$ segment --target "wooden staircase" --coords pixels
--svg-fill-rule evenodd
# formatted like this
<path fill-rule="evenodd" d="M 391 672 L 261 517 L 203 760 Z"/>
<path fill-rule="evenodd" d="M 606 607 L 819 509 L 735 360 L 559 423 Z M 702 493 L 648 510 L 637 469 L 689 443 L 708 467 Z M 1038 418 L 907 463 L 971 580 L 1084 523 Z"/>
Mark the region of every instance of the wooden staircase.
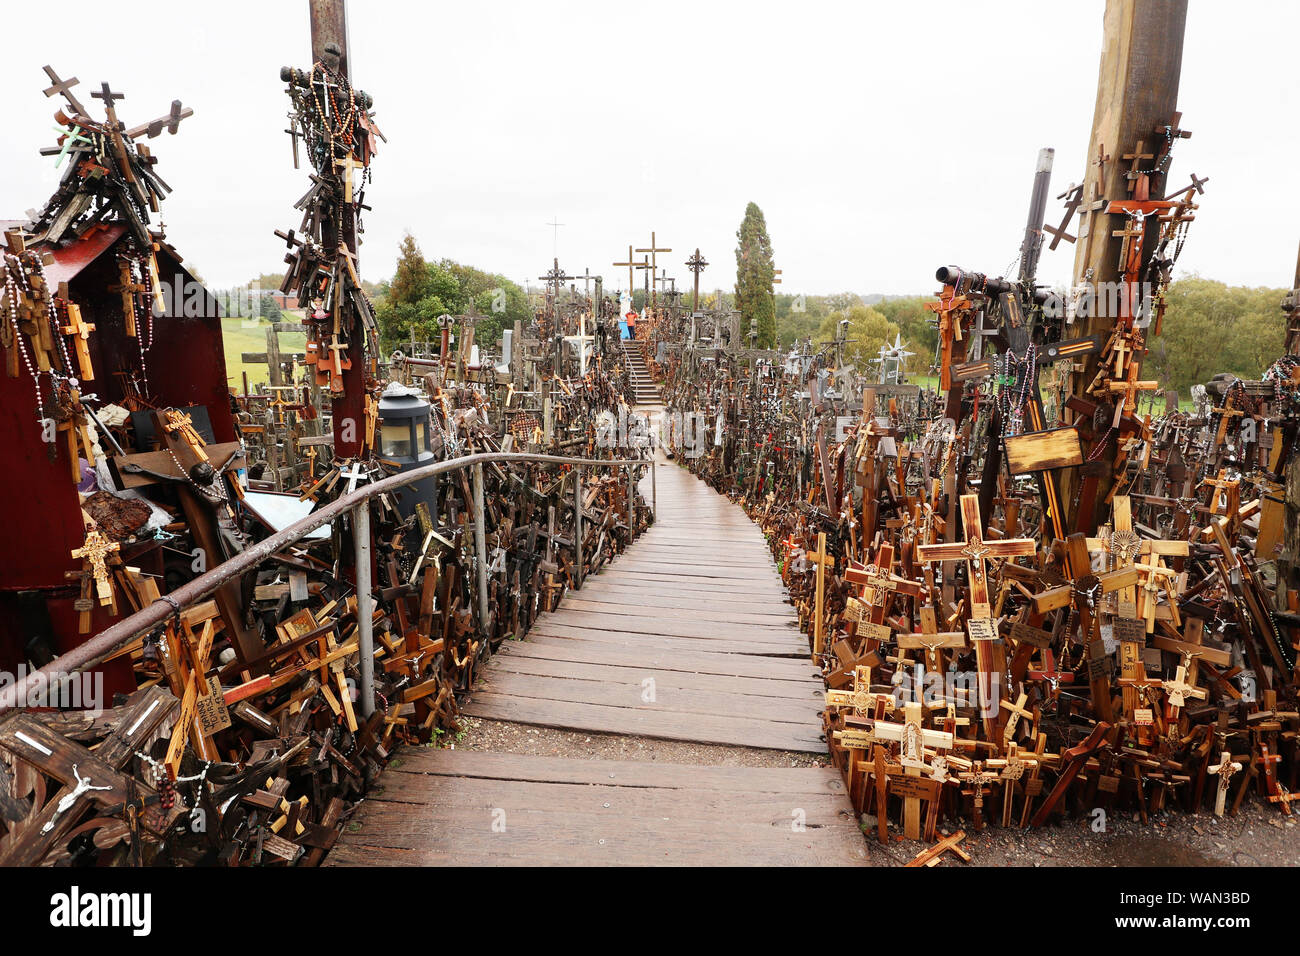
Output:
<path fill-rule="evenodd" d="M 639 343 L 632 340 L 622 340 L 621 342 L 631 379 L 636 405 L 657 405 L 663 403 L 659 388 L 651 378 Z"/>

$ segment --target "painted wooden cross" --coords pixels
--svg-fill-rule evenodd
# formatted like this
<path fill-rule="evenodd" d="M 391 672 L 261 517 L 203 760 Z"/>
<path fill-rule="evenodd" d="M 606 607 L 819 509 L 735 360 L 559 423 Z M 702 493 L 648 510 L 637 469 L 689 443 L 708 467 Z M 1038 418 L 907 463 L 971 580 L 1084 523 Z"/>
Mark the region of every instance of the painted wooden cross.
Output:
<path fill-rule="evenodd" d="M 587 344 L 595 341 L 595 337 L 586 333 L 585 328 L 585 312 L 579 318 L 579 333 L 575 336 L 565 336 L 563 340 L 574 344 L 579 356 L 581 376 L 585 378 L 587 371 Z"/>
<path fill-rule="evenodd" d="M 1226 803 L 1231 777 L 1242 769 L 1242 763 L 1233 761 L 1231 753 L 1226 749 L 1221 752 L 1219 763 L 1208 768 L 1208 772 L 1218 777 L 1214 813 L 1216 817 L 1222 817 L 1225 811 Z"/>
<path fill-rule="evenodd" d="M 1264 771 L 1264 782 L 1269 802 L 1279 804 L 1286 815 L 1291 815 L 1291 803 L 1300 798 L 1300 794 L 1293 794 L 1277 780 L 1277 766 L 1281 760 L 1281 754 L 1271 753 L 1267 744 L 1260 744 L 1261 754 L 1260 758 Z"/>

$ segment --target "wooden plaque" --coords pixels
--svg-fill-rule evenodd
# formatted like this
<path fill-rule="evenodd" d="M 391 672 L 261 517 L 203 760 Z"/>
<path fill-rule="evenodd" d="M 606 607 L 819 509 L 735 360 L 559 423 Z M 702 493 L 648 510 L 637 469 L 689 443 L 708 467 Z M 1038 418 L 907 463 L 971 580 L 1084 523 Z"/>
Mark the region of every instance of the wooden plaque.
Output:
<path fill-rule="evenodd" d="M 1011 638 L 1019 644 L 1028 644 L 1035 647 L 1042 648 L 1050 647 L 1052 636 L 1050 632 L 1024 623 L 1016 622 L 1011 625 L 1010 634 Z"/>
<path fill-rule="evenodd" d="M 991 618 L 983 617 L 969 619 L 967 627 L 971 641 L 986 640 L 991 641 L 996 639 L 998 635 Z"/>
<path fill-rule="evenodd" d="M 1118 617 L 1113 620 L 1113 637 L 1120 642 L 1133 642 L 1145 645 L 1146 633 L 1145 621 L 1141 619 Z"/>
<path fill-rule="evenodd" d="M 937 798 L 940 784 L 931 777 L 890 776 L 889 780 L 891 795 L 906 798 L 917 798 L 925 800 L 933 800 Z"/>
<path fill-rule="evenodd" d="M 196 712 L 195 717 L 205 735 L 210 736 L 231 726 L 232 721 L 229 710 L 225 702 L 222 687 L 217 676 L 213 675 L 208 678 L 208 693 L 196 701 Z"/>
<path fill-rule="evenodd" d="M 1081 465 L 1084 459 L 1077 430 L 1071 427 L 1062 428 L 1005 437 L 1004 441 L 1007 463 L 1010 474 L 1017 475 Z"/>
<path fill-rule="evenodd" d="M 888 641 L 892 639 L 893 634 L 892 629 L 885 625 L 866 622 L 860 622 L 857 628 L 857 634 L 871 639 L 883 641 Z"/>

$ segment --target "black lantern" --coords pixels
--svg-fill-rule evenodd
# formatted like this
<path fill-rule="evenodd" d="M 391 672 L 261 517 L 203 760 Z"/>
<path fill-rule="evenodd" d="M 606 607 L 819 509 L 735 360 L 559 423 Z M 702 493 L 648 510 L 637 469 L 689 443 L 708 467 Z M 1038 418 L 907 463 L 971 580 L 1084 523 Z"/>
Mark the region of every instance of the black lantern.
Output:
<path fill-rule="evenodd" d="M 385 391 L 379 403 L 380 431 L 380 456 L 388 466 L 399 472 L 407 472 L 431 463 L 435 457 L 430 445 L 430 405 L 414 390 L 392 382 Z M 425 501 L 433 512 L 437 487 L 436 477 L 429 477 L 399 491 L 395 496 L 398 510 L 405 518 L 414 513 L 418 503 Z"/>

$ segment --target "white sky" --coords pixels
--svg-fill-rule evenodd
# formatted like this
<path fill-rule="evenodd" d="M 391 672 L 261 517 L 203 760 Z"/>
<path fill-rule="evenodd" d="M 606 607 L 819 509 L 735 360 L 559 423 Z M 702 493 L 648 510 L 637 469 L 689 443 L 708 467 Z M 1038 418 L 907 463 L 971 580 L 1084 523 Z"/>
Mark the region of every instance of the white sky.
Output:
<path fill-rule="evenodd" d="M 688 286 L 684 258 L 698 245 L 711 264 L 701 281 L 708 288 L 733 284 L 735 233 L 748 200 L 765 211 L 785 292 L 929 293 L 940 263 L 1000 274 L 1016 256 L 1038 148 L 1057 149 L 1048 221 L 1060 219 L 1055 195 L 1082 178 L 1096 90 L 1103 2 L 732 3 L 664 0 L 654 4 L 354 1 L 350 6 L 353 81 L 375 97 L 378 122 L 390 141 L 376 158 L 361 273 L 375 281 L 390 276 L 402 232 L 413 231 L 427 257 L 445 256 L 533 283 L 551 264 L 555 216 L 561 266 L 605 274 L 608 288 L 626 284 L 626 246 L 648 247 L 653 228 L 680 289 Z M 8 8 L 0 88 L 6 92 L 6 134 L 0 146 L 0 220 L 43 203 L 58 182 L 52 160 L 36 152 L 55 138 L 42 64 L 82 79 L 75 91 L 93 112 L 90 90 L 104 80 L 128 94 L 118 113 L 131 125 L 165 114 L 173 97 L 196 109 L 177 134 L 152 141 L 160 173 L 176 191 L 163 206 L 169 237 L 210 283 L 223 286 L 279 269 L 284 248 L 272 230 L 299 225 L 292 203 L 306 190 L 307 173 L 293 170 L 280 65 L 310 65 L 306 0 L 190 2 L 59 0 Z M 1193 136 L 1176 147 L 1171 181 L 1212 177 L 1178 268 L 1235 284 L 1290 286 L 1300 237 L 1300 191 L 1291 178 L 1300 141 L 1294 44 L 1300 33 L 1300 4 L 1191 0 L 1178 105 Z M 1043 257 L 1041 280 L 1065 281 L 1074 252 L 1066 245 Z"/>

